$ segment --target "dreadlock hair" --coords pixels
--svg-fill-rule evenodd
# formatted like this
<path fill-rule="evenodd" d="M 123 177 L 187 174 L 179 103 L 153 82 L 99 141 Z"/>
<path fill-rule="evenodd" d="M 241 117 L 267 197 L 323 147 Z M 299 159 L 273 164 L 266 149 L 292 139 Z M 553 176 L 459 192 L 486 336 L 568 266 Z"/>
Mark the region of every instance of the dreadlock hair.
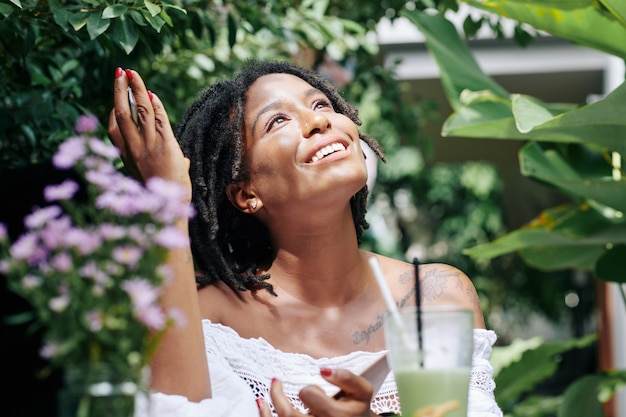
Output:
<path fill-rule="evenodd" d="M 276 73 L 284 73 L 296 76 L 323 92 L 327 96 L 336 112 L 346 115 L 357 125 L 361 124 L 356 108 L 347 103 L 332 84 L 316 73 L 287 62 L 249 60 L 234 78 L 217 82 L 205 90 L 188 109 L 176 129 L 176 134 L 185 156 L 191 160 L 190 173 L 192 180 L 192 201 L 197 213 L 190 221 L 190 235 L 192 251 L 199 273 L 196 278 L 197 284 L 200 288 L 221 280 L 236 292 L 264 288 L 275 295 L 271 284 L 265 282 L 270 274 L 257 274 L 257 267 L 272 264 L 275 254 L 269 232 L 265 225 L 252 215 L 243 213 L 234 207 L 227 197 L 227 186 L 247 178 L 247 169 L 244 159 L 245 139 L 243 135 L 244 106 L 248 89 L 261 76 Z M 368 188 L 364 186 L 350 201 L 358 241 L 369 226 L 365 219 Z M 381 147 L 377 142 L 365 134 L 359 133 L 359 137 L 369 145 L 379 158 L 385 160 Z"/>

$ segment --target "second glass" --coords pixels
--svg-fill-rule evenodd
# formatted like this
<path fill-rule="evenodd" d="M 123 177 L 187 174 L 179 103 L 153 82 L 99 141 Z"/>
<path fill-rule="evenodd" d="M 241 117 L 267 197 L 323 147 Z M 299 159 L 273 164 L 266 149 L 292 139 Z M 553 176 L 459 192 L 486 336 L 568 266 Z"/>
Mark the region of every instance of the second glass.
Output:
<path fill-rule="evenodd" d="M 384 316 L 384 329 L 389 363 L 395 377 L 403 417 L 466 417 L 470 376 L 473 350 L 473 310 L 444 306 L 428 306 L 421 309 L 421 337 L 419 337 L 417 311 L 415 307 L 401 309 L 397 317 L 388 312 Z M 418 349 L 420 338 L 422 350 Z"/>

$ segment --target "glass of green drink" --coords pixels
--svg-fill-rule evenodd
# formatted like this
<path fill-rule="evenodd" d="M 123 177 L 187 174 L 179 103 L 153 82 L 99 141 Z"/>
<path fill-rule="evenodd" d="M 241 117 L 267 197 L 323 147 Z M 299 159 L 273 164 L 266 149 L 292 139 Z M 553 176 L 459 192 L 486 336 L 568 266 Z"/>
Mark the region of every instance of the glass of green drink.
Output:
<path fill-rule="evenodd" d="M 416 307 L 399 309 L 398 314 L 386 313 L 384 317 L 384 329 L 389 363 L 397 383 L 399 399 L 403 417 L 467 417 L 468 394 L 473 350 L 473 310 L 444 306 L 427 306 L 420 309 L 420 323 L 418 327 L 418 316 Z"/>

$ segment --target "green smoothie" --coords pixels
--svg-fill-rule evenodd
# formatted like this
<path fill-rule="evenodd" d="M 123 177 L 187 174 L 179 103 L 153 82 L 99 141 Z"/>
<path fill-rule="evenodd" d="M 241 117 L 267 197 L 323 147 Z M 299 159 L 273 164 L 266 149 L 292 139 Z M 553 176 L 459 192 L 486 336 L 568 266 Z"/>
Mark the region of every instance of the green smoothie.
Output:
<path fill-rule="evenodd" d="M 394 373 L 397 385 L 401 408 L 403 417 L 467 417 L 468 390 L 470 375 L 470 368 L 462 369 L 432 370 L 428 369 L 404 370 Z"/>

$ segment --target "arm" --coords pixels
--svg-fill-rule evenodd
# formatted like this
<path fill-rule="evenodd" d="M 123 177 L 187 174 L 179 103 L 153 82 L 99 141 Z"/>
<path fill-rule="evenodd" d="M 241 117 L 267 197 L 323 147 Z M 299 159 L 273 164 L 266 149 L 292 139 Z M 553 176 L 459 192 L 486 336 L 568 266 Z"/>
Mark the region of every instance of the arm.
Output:
<path fill-rule="evenodd" d="M 189 190 L 187 198 L 191 202 L 191 183 L 189 175 L 189 162 L 184 156 L 173 133 L 165 109 L 157 96 L 147 91 L 142 79 L 136 72 L 129 70 L 125 72 L 118 68 L 114 84 L 114 107 L 109 116 L 108 133 L 114 145 L 120 150 L 122 159 L 129 172 L 141 182 L 155 176 L 179 182 Z M 192 401 L 199 401 L 211 397 L 210 379 L 205 350 L 190 246 L 170 251 L 167 262 L 173 273 L 174 279 L 166 285 L 162 298 L 162 304 L 166 311 L 175 308 L 184 313 L 185 325 L 170 327 L 162 338 L 154 354 L 151 366 L 151 385 L 153 390 L 168 394 L 182 395 Z M 127 88 L 130 83 L 137 102 L 139 117 L 139 127 L 132 121 L 128 101 Z M 181 219 L 177 226 L 188 235 L 187 219 Z"/>

